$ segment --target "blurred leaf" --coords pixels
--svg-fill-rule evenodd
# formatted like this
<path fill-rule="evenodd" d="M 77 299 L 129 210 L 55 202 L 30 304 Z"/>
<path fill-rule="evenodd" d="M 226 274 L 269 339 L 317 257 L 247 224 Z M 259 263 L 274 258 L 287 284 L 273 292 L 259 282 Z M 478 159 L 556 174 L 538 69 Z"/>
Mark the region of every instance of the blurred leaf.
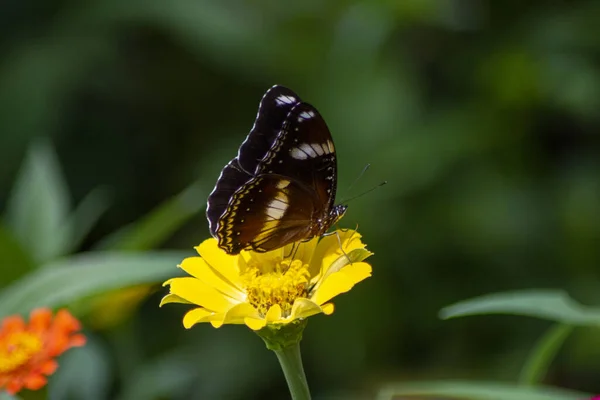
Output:
<path fill-rule="evenodd" d="M 150 295 L 155 285 L 147 284 L 145 285 L 137 285 L 122 289 L 116 290 L 93 297 L 83 307 L 84 310 L 90 309 L 90 315 L 87 321 L 88 326 L 97 330 L 110 328 L 115 326 L 122 322 L 133 314 L 143 300 Z"/>
<path fill-rule="evenodd" d="M 34 266 L 33 260 L 29 256 L 16 238 L 2 225 L 0 225 L 0 264 L 3 268 L 0 268 L 0 288 L 15 280 L 31 270 Z"/>
<path fill-rule="evenodd" d="M 74 210 L 69 217 L 69 221 L 64 224 L 63 230 L 65 230 L 61 237 L 68 240 L 62 246 L 66 254 L 76 250 L 87 235 L 95 225 L 100 217 L 107 211 L 110 201 L 109 192 L 104 188 L 96 188 L 89 193 Z"/>
<path fill-rule="evenodd" d="M 422 382 L 410 384 L 405 384 L 391 385 L 383 388 L 378 394 L 377 400 L 392 399 L 397 398 L 397 396 L 421 396 L 424 398 L 435 396 L 445 396 L 448 398 L 458 398 L 466 400 L 576 400 L 588 399 L 591 395 L 583 393 L 544 386 L 532 387 L 520 386 L 513 384 L 508 384 L 489 382 L 451 381 L 433 381 L 431 382 Z"/>
<path fill-rule="evenodd" d="M 55 154 L 49 143 L 42 140 L 36 142 L 31 146 L 21 171 L 17 179 L 7 206 L 6 217 L 7 225 L 12 229 L 24 248 L 28 249 L 36 262 L 41 263 L 48 261 L 64 253 L 64 244 L 67 240 L 63 237 L 64 233 L 62 227 L 66 220 L 69 210 L 69 194 Z"/>
<path fill-rule="evenodd" d="M 180 274 L 175 267 L 185 255 L 179 252 L 148 252 L 141 254 L 132 254 L 116 252 L 95 252 L 85 253 L 55 262 L 33 272 L 8 287 L 0 293 L 0 317 L 16 313 L 26 313 L 39 306 L 54 307 L 58 306 L 110 290 L 145 283 L 158 283 L 170 276 Z"/>
<path fill-rule="evenodd" d="M 0 391 L 0 400 L 19 400 L 20 398 L 16 396 L 11 395 L 3 391 Z"/>
<path fill-rule="evenodd" d="M 110 389 L 111 367 L 108 350 L 103 347 L 93 336 L 87 335 L 87 341 L 84 347 L 72 349 L 60 358 L 60 366 L 55 375 L 52 376 L 49 382 L 49 398 L 54 399 L 74 399 L 101 400 L 109 398 L 108 393 Z"/>
<path fill-rule="evenodd" d="M 440 312 L 440 318 L 445 319 L 475 315 L 496 314 L 504 314 L 537 317 L 567 324 L 600 326 L 600 309 L 584 306 L 571 299 L 565 292 L 557 290 L 525 290 L 520 291 L 491 294 L 460 302 L 444 308 Z"/>
<path fill-rule="evenodd" d="M 189 219 L 205 207 L 205 194 L 197 185 L 193 185 L 188 188 L 178 195 L 166 201 L 140 220 L 116 232 L 105 239 L 100 245 L 101 248 L 120 250 L 146 250 L 157 246 L 169 237 Z"/>
<path fill-rule="evenodd" d="M 558 324 L 550 328 L 542 337 L 531 351 L 527 361 L 524 366 L 520 374 L 519 382 L 522 384 L 534 385 L 542 382 L 547 373 L 548 368 L 565 341 L 573 330 L 573 327 L 569 325 Z"/>

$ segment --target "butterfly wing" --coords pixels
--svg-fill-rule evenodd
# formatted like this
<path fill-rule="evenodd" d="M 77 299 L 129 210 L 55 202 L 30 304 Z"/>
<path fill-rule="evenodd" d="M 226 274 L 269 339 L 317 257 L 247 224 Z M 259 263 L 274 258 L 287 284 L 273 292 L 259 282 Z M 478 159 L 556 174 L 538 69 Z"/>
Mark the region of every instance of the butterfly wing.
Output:
<path fill-rule="evenodd" d="M 239 164 L 238 159 L 234 158 L 223 169 L 214 189 L 208 197 L 206 214 L 209 224 L 209 229 L 212 236 L 216 236 L 219 224 L 219 220 L 226 212 L 230 205 L 231 199 L 235 192 L 239 190 L 242 186 L 253 177 L 243 170 Z"/>
<path fill-rule="evenodd" d="M 244 185 L 233 195 L 227 211 L 218 222 L 218 227 L 215 235 L 219 241 L 219 246 L 231 254 L 237 254 L 243 249 L 250 248 L 260 252 L 270 251 L 284 246 L 289 243 L 304 239 L 309 232 L 311 219 L 314 213 L 314 203 L 304 187 L 292 180 L 278 175 L 259 175 Z"/>

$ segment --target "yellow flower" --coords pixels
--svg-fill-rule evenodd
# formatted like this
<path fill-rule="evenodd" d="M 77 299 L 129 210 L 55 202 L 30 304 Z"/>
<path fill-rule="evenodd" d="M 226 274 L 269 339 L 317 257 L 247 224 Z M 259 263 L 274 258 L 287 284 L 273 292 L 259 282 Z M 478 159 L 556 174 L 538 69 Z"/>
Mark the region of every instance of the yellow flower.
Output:
<path fill-rule="evenodd" d="M 244 250 L 238 255 L 229 255 L 217 246 L 217 240 L 212 238 L 205 241 L 195 248 L 201 257 L 185 258 L 179 267 L 192 276 L 169 279 L 165 284 L 170 286 L 170 293 L 162 299 L 161 305 L 168 303 L 180 303 L 198 305 L 184 316 L 183 323 L 187 329 L 199 322 L 210 322 L 215 329 L 225 324 L 245 324 L 253 330 L 259 330 L 268 325 L 280 325 L 303 319 L 319 313 L 330 315 L 334 310 L 334 305 L 329 302 L 333 297 L 350 290 L 353 286 L 371 275 L 371 266 L 363 261 L 372 254 L 360 240 L 361 236 L 355 230 L 339 231 L 322 239 L 314 238 L 306 242 L 296 243 L 297 249 L 293 251 L 293 245 L 265 253 Z"/>

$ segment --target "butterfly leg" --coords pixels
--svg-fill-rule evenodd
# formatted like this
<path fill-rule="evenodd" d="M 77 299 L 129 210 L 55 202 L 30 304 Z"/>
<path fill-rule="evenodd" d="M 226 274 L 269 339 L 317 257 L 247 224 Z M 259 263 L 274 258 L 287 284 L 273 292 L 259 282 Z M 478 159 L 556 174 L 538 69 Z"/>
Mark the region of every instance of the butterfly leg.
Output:
<path fill-rule="evenodd" d="M 348 231 L 349 230 L 351 229 L 347 228 L 341 228 L 337 222 L 335 225 L 336 226 L 336 230 L 339 230 L 343 232 L 344 233 Z M 356 226 L 354 230 L 356 232 L 358 229 L 358 224 L 356 224 Z"/>
<path fill-rule="evenodd" d="M 348 255 L 344 250 L 342 244 L 340 236 L 337 230 L 336 230 L 332 232 L 328 232 L 322 235 L 323 237 L 327 236 L 336 235 L 338 241 L 339 247 L 344 256 L 346 257 L 350 265 L 352 262 Z"/>
<path fill-rule="evenodd" d="M 298 242 L 294 242 L 292 245 L 292 247 L 290 253 L 287 255 L 284 254 L 284 258 L 289 258 L 293 260 L 300 246 L 300 243 Z"/>

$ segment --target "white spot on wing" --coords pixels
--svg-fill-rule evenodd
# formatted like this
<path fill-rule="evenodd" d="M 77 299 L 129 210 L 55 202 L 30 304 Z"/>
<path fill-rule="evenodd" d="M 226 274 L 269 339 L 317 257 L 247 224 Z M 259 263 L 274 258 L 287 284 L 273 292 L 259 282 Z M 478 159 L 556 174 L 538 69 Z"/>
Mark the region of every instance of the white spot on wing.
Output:
<path fill-rule="evenodd" d="M 304 111 L 299 114 L 298 121 L 300 122 L 303 120 L 307 120 L 312 118 L 316 116 L 315 115 L 314 111 L 310 110 L 311 111 Z"/>
<path fill-rule="evenodd" d="M 276 198 L 272 200 L 269 204 L 266 209 L 266 214 L 274 220 L 280 220 L 283 216 L 288 206 L 287 200 L 287 196 L 283 193 L 279 193 Z M 288 182 L 289 185 L 289 181 Z"/>
<path fill-rule="evenodd" d="M 316 157 L 331 153 L 329 144 L 330 142 L 322 144 L 312 144 L 304 143 L 297 147 L 290 149 L 291 156 L 296 159 L 303 160 L 309 158 L 316 158 Z"/>
<path fill-rule="evenodd" d="M 306 143 L 299 145 L 299 149 L 303 151 L 311 158 L 315 158 L 319 155 L 312 146 L 312 145 Z"/>
<path fill-rule="evenodd" d="M 300 160 L 304 160 L 308 158 L 308 155 L 303 151 L 296 147 L 290 149 L 290 154 L 292 158 Z"/>
<path fill-rule="evenodd" d="M 297 100 L 296 98 L 292 96 L 280 95 L 275 100 L 277 105 L 280 106 L 284 105 L 285 104 L 293 104 L 297 102 Z"/>
<path fill-rule="evenodd" d="M 319 144 L 314 144 L 310 146 L 316 151 L 316 153 L 320 156 L 326 154 L 325 148 L 324 148 Z"/>

